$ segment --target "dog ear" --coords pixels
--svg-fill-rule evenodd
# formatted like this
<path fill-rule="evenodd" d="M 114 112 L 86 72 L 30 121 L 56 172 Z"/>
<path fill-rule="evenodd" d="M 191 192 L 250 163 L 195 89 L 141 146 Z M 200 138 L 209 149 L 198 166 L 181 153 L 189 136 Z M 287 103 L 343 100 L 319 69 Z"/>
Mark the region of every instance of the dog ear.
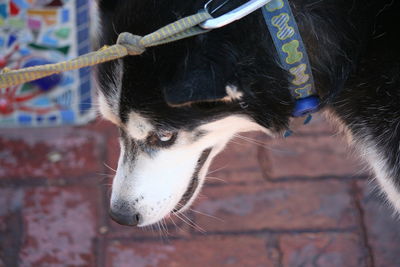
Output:
<path fill-rule="evenodd" d="M 168 105 L 173 106 L 182 106 L 200 102 L 219 102 L 217 101 L 230 102 L 237 101 L 242 98 L 243 94 L 235 85 L 226 82 L 222 77 L 218 77 L 218 72 L 202 71 L 195 71 L 187 72 L 184 76 L 175 83 L 164 88 L 164 96 Z"/>

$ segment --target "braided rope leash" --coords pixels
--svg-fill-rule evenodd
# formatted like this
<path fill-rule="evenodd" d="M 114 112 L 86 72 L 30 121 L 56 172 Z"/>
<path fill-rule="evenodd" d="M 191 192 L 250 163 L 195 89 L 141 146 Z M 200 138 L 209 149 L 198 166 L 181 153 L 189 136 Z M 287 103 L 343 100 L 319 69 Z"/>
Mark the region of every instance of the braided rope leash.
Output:
<path fill-rule="evenodd" d="M 71 60 L 53 64 L 41 65 L 15 70 L 10 70 L 6 68 L 0 74 L 0 88 L 6 88 L 35 80 L 58 73 L 66 71 L 74 70 L 122 58 L 129 55 L 133 56 L 142 54 L 146 48 L 172 42 L 200 34 L 210 31 L 197 26 L 201 23 L 213 17 L 208 12 L 202 11 L 196 14 L 186 17 L 167 25 L 152 33 L 144 36 L 140 36 L 125 32 L 120 34 L 115 45 L 110 46 L 106 46 L 97 51 L 83 55 Z"/>

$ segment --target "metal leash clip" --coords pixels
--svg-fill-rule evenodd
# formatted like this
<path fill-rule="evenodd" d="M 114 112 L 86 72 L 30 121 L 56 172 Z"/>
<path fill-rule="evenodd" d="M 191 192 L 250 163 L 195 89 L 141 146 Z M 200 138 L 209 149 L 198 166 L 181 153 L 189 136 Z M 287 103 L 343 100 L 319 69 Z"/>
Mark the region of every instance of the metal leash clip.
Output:
<path fill-rule="evenodd" d="M 246 3 L 232 10 L 227 13 L 216 18 L 209 19 L 199 25 L 202 29 L 210 30 L 223 27 L 248 15 L 272 1 L 273 0 L 251 0 Z M 226 4 L 229 0 L 226 1 L 219 6 L 215 9 L 210 12 L 209 9 L 209 5 L 215 0 L 210 0 L 205 4 L 204 9 L 208 11 L 211 14 L 215 12 Z"/>

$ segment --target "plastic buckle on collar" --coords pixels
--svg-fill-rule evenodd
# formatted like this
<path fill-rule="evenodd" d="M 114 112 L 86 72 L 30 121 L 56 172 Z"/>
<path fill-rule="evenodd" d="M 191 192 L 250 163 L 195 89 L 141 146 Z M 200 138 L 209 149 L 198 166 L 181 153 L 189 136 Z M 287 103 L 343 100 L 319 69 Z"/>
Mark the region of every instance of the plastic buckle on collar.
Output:
<path fill-rule="evenodd" d="M 299 127 L 302 125 L 306 125 L 310 123 L 312 119 L 312 113 L 318 111 L 320 103 L 320 100 L 318 96 L 314 95 L 312 96 L 311 96 L 299 99 L 296 100 L 294 111 L 293 110 L 292 117 L 293 115 L 292 127 Z M 290 136 L 294 133 L 294 131 L 290 129 L 288 129 L 283 133 L 283 137 L 286 138 Z"/>
<path fill-rule="evenodd" d="M 210 30 L 223 27 L 252 13 L 258 9 L 264 6 L 272 0 L 251 0 L 246 3 L 227 13 L 216 18 L 209 19 L 199 25 L 202 29 Z M 209 5 L 215 0 L 210 0 L 205 4 L 204 9 L 211 14 L 219 9 L 229 1 L 226 1 L 212 11 L 209 11 Z"/>
<path fill-rule="evenodd" d="M 308 115 L 313 113 L 317 111 L 319 107 L 320 101 L 318 96 L 312 95 L 314 96 L 310 96 L 296 100 L 295 107 L 293 113 L 292 112 L 293 117 L 300 117 Z"/>

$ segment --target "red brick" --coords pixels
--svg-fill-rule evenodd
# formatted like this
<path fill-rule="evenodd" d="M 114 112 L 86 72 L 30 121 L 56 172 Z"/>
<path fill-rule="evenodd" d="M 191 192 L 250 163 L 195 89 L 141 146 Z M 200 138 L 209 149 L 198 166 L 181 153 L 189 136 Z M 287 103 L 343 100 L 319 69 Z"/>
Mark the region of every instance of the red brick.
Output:
<path fill-rule="evenodd" d="M 113 169 L 116 169 L 118 161 L 120 149 L 119 145 L 119 141 L 118 136 L 119 138 L 118 128 L 114 124 L 99 117 L 94 121 L 88 125 L 87 124 L 84 128 L 89 130 L 94 131 L 100 134 L 105 138 L 106 146 L 106 155 L 105 164 Z M 113 171 L 108 167 L 108 172 L 113 175 Z"/>
<path fill-rule="evenodd" d="M 356 225 L 356 216 L 348 185 L 344 183 L 333 181 L 317 182 L 265 183 L 244 186 L 232 185 L 205 188 L 203 193 L 206 197 L 198 200 L 194 209 L 223 220 L 223 222 L 196 213 L 196 223 L 208 231 L 235 231 L 267 229 L 276 229 L 280 230 L 289 229 L 342 228 L 350 227 Z"/>
<path fill-rule="evenodd" d="M 97 206 L 98 193 L 96 188 L 86 187 L 38 187 L 30 189 L 8 190 L 5 194 L 3 189 L 0 200 L 2 209 L 0 222 L 1 228 L 12 230 L 13 241 L 21 247 L 15 249 L 14 253 L 18 253 L 19 262 L 23 266 L 93 266 L 95 261 L 94 250 L 94 239 L 97 233 L 98 227 L 97 223 L 98 219 Z M 20 220 L 15 221 L 20 225 L 10 225 L 14 222 L 6 219 L 13 214 L 19 214 Z M 8 258 L 4 259 L 9 262 L 13 260 Z M 10 257 L 13 255 L 5 255 Z"/>
<path fill-rule="evenodd" d="M 23 204 L 23 199 L 24 195 L 22 189 L 5 189 L 1 188 L 0 191 L 0 266 L 18 266 L 19 259 L 19 255 L 20 243 L 22 238 L 23 232 L 22 228 L 23 224 L 21 213 L 21 209 Z"/>
<path fill-rule="evenodd" d="M 388 207 L 383 198 L 376 190 L 371 190 L 377 185 L 364 182 L 358 182 L 361 188 L 363 193 L 361 201 L 362 207 L 364 211 L 364 217 L 367 234 L 368 242 L 373 252 L 373 255 L 375 266 L 382 266 L 389 267 L 400 266 L 400 222 L 393 214 L 394 211 Z"/>
<path fill-rule="evenodd" d="M 268 253 L 264 239 L 259 237 L 239 236 L 229 237 L 212 236 L 205 238 L 198 238 L 187 240 L 174 240 L 167 244 L 162 244 L 158 242 L 150 243 L 139 242 L 117 243 L 118 242 L 111 243 L 107 250 L 107 266 L 111 267 L 115 266 L 122 267 L 127 266 L 143 267 L 147 266 L 178 267 L 185 266 L 198 267 L 211 266 L 209 267 L 225 266 L 240 267 L 244 266 L 248 267 L 253 266 L 277 266 L 275 257 L 276 253 Z"/>
<path fill-rule="evenodd" d="M 258 170 L 259 168 L 257 160 L 257 150 L 263 141 L 260 140 L 264 134 L 256 132 L 240 134 L 241 137 L 239 137 L 232 139 L 225 149 L 214 161 L 213 167 L 209 170 L 224 168 L 225 169 L 229 169 L 234 171 L 246 169 L 247 170 Z"/>
<path fill-rule="evenodd" d="M 239 134 L 244 137 L 233 139 L 227 146 L 214 160 L 210 168 L 207 177 L 211 177 L 207 181 L 211 184 L 219 184 L 225 181 L 230 183 L 235 182 L 247 182 L 262 181 L 263 179 L 261 169 L 257 157 L 259 146 L 262 146 L 266 138 L 265 134 L 257 132 L 248 133 Z M 246 175 L 250 173 L 252 175 Z M 217 179 L 219 179 L 225 180 L 223 181 Z"/>
<path fill-rule="evenodd" d="M 291 137 L 284 139 L 274 139 L 269 141 L 268 148 L 260 148 L 259 155 L 259 161 L 266 178 L 272 178 L 294 176 L 330 176 L 328 175 L 342 176 L 361 175 L 365 171 L 360 162 L 354 155 L 344 142 L 341 137 L 329 136 L 312 136 L 308 137 Z"/>
<path fill-rule="evenodd" d="M 102 171 L 104 167 L 102 163 L 103 162 L 102 147 L 103 143 L 101 135 L 95 132 L 84 129 L 78 129 L 67 127 L 63 128 L 18 130 L 1 130 L 0 145 L 0 178 L 64 178 L 77 177 Z"/>
<path fill-rule="evenodd" d="M 312 266 L 335 267 L 341 266 L 352 267 L 356 267 L 367 266 L 366 254 L 367 252 L 363 246 L 361 241 L 358 235 L 353 233 L 320 233 L 316 234 L 283 235 L 279 240 L 279 245 L 282 256 L 282 266 L 294 267 L 297 266 Z"/>
<path fill-rule="evenodd" d="M 237 183 L 254 183 L 261 182 L 265 181 L 260 170 L 249 171 L 243 170 L 239 170 L 235 171 L 228 168 L 227 169 L 216 171 L 206 176 L 206 185 L 223 185 Z"/>

